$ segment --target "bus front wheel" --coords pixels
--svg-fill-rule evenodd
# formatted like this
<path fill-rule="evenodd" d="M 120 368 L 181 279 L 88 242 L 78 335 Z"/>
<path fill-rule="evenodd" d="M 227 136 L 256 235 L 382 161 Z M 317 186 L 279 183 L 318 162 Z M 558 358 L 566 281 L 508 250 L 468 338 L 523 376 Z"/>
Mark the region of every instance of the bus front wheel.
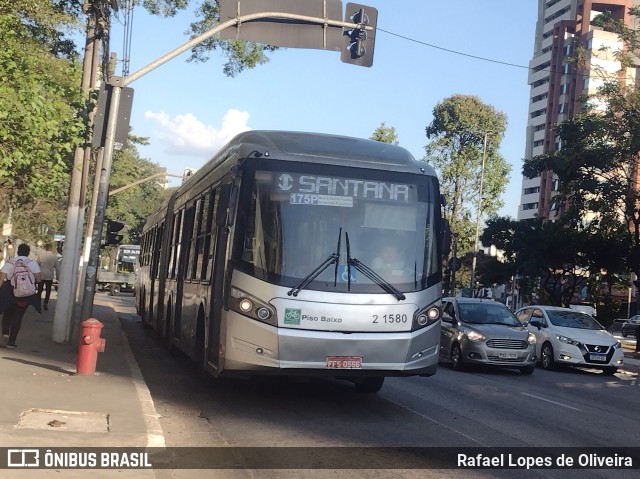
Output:
<path fill-rule="evenodd" d="M 382 388 L 385 378 L 383 377 L 370 377 L 366 378 L 362 378 L 355 381 L 355 388 L 357 392 L 370 393 L 377 393 Z"/>

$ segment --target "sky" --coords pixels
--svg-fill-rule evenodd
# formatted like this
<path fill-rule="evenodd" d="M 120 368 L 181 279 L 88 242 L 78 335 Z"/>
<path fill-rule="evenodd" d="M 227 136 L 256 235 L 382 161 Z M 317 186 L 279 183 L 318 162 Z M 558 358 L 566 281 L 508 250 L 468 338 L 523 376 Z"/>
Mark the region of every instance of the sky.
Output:
<path fill-rule="evenodd" d="M 363 4 L 378 9 L 378 16 L 373 65 L 369 68 L 341 62 L 339 52 L 314 49 L 287 48 L 271 53 L 269 62 L 230 78 L 222 73 L 225 57 L 214 51 L 206 63 L 187 62 L 188 51 L 129 84 L 134 91 L 131 125 L 134 134 L 149 138 L 150 145 L 138 147 L 140 155 L 167 169 L 168 173 L 181 175 L 185 168 L 199 168 L 238 132 L 257 129 L 306 131 L 369 138 L 380 124 L 395 128 L 399 143 L 417 159 L 425 158 L 424 148 L 428 141 L 424 130 L 431 122 L 433 109 L 438 103 L 455 94 L 474 95 L 508 116 L 508 126 L 500 150 L 512 167 L 509 184 L 502 198 L 505 204 L 498 214 L 516 218 L 519 204 L 529 97 L 526 66 L 532 57 L 538 1 L 534 0 L 367 0 Z M 186 11 L 172 18 L 153 17 L 139 6 L 133 11 L 129 72 L 133 73 L 190 40 L 185 33 L 195 17 L 193 11 Z M 111 50 L 120 60 L 123 56 L 124 31 L 117 15 L 112 19 Z M 123 74 L 119 63 L 115 74 Z"/>

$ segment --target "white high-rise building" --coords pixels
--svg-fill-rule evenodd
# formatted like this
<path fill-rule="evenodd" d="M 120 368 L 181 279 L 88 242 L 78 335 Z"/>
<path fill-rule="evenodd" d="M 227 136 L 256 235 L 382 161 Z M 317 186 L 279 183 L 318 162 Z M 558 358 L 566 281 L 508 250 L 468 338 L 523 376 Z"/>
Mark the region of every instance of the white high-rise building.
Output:
<path fill-rule="evenodd" d="M 529 64 L 530 99 L 526 138 L 525 159 L 563 148 L 553 130 L 553 126 L 576 115 L 580 109 L 579 99 L 582 95 L 595 92 L 605 76 L 622 75 L 630 82 L 635 82 L 635 71 L 621 73 L 620 63 L 615 60 L 614 52 L 622 49 L 623 45 L 617 35 L 592 25 L 592 20 L 600 13 L 608 11 L 616 18 L 633 27 L 628 9 L 639 4 L 640 0 L 539 0 L 538 17 L 535 34 L 533 57 Z M 558 181 L 550 171 L 531 179 L 523 177 L 520 203 L 517 216 L 518 220 L 537 217 L 553 220 L 558 213 L 554 207 L 553 197 L 558 188 Z M 584 63 L 578 64 L 574 61 L 578 43 L 585 51 Z"/>

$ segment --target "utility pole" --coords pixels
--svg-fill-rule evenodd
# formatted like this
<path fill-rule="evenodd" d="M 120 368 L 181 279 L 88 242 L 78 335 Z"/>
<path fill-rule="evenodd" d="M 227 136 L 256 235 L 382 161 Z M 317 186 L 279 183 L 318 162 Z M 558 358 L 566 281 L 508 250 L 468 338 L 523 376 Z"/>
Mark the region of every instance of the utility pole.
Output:
<path fill-rule="evenodd" d="M 52 341 L 60 343 L 64 342 L 69 339 L 73 322 L 69 319 L 74 317 L 75 295 L 77 284 L 81 242 L 84 219 L 84 192 L 87 181 L 91 150 L 90 141 L 86 137 L 84 144 L 77 147 L 74 153 L 74 160 L 72 169 L 65 232 L 65 242 L 60 271 L 63 280 L 59 285 L 52 329 Z M 85 51 L 83 62 L 83 70 L 81 88 L 87 98 L 91 90 L 96 87 L 100 44 L 104 32 L 102 28 L 105 24 L 102 14 L 104 9 L 99 6 L 105 0 L 86 0 L 82 10 L 88 15 L 87 23 Z M 92 114 L 89 113 L 88 128 L 92 127 Z"/>
<path fill-rule="evenodd" d="M 481 215 L 482 201 L 483 185 L 487 145 L 487 138 L 490 132 L 484 132 L 483 145 L 482 160 L 480 178 L 476 218 L 475 232 L 474 247 L 472 259 L 471 277 L 470 282 L 471 297 L 475 297 L 474 291 L 475 289 L 475 275 L 477 259 L 477 254 L 479 234 L 479 224 Z"/>
<path fill-rule="evenodd" d="M 451 286 L 451 296 L 456 297 L 456 272 L 459 268 L 459 261 L 457 257 L 457 242 L 458 234 L 453 232 L 453 247 L 452 251 L 454 260 L 452 263 Z"/>

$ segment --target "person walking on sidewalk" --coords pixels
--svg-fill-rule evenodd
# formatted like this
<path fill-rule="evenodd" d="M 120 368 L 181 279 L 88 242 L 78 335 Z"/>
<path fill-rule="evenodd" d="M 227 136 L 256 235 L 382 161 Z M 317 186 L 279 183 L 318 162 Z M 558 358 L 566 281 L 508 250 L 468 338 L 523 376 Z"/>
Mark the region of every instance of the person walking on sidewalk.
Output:
<path fill-rule="evenodd" d="M 37 311 L 41 313 L 41 306 L 37 291 L 36 284 L 41 282 L 40 268 L 36 261 L 29 259 L 30 247 L 25 243 L 18 245 L 17 256 L 7 261 L 0 271 L 0 313 L 3 313 L 2 324 L 2 346 L 15 349 L 17 336 L 21 326 L 22 319 L 29 305 L 33 306 Z"/>
<path fill-rule="evenodd" d="M 57 255 L 52 250 L 52 243 L 46 243 L 43 251 L 39 252 L 36 260 L 40 268 L 40 272 L 42 280 L 38 285 L 38 296 L 41 301 L 42 299 L 42 293 L 45 292 L 45 296 L 42 304 L 43 310 L 48 310 L 48 305 L 51 293 L 54 276 L 54 272 L 57 266 Z"/>

